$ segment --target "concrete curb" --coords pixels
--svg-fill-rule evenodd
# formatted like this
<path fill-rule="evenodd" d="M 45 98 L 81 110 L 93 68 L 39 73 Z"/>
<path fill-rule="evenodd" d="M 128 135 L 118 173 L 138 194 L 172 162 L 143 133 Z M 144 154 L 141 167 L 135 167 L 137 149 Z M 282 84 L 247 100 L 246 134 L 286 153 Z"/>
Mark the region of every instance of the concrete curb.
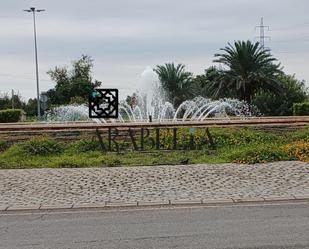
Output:
<path fill-rule="evenodd" d="M 309 195 L 292 195 L 285 197 L 278 196 L 266 197 L 243 198 L 241 199 L 230 198 L 224 199 L 212 199 L 190 200 L 179 200 L 157 201 L 148 201 L 126 202 L 114 202 L 92 203 L 70 204 L 48 205 L 28 205 L 22 206 L 18 205 L 0 205 L 0 213 L 14 211 L 20 211 L 57 210 L 66 210 L 89 209 L 98 209 L 105 208 L 103 209 L 114 208 L 143 207 L 158 207 L 163 206 L 167 207 L 178 206 L 186 206 L 199 205 L 203 206 L 212 205 L 237 204 L 244 203 L 266 203 L 273 202 L 296 201 L 309 201 Z"/>
<path fill-rule="evenodd" d="M 40 205 L 30 205 L 32 206 L 28 205 L 30 206 L 8 206 L 6 210 L 4 211 L 19 211 L 34 210 L 38 210 L 40 209 Z"/>
<path fill-rule="evenodd" d="M 71 209 L 73 206 L 73 204 L 67 204 L 51 205 L 46 205 L 42 204 L 39 209 L 42 210 L 60 209 Z"/>
<path fill-rule="evenodd" d="M 232 198 L 232 201 L 235 203 L 241 203 L 256 202 L 261 202 L 265 201 L 265 199 L 261 197 L 257 197 L 253 198 L 246 198 L 240 199 Z"/>

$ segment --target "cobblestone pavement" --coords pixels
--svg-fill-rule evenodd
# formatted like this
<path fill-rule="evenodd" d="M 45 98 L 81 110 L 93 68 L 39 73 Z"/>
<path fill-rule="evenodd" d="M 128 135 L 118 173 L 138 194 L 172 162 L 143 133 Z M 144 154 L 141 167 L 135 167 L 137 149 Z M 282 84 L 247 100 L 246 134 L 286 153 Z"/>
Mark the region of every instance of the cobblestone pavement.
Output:
<path fill-rule="evenodd" d="M 247 198 L 300 195 L 309 195 L 309 163 L 295 162 L 277 162 L 276 163 L 249 165 L 226 164 L 210 165 L 164 166 L 101 168 L 61 169 L 36 169 L 0 170 L 0 206 L 11 205 L 49 205 L 80 204 L 110 202 L 163 201 L 170 200 L 191 200 L 204 199 Z"/>

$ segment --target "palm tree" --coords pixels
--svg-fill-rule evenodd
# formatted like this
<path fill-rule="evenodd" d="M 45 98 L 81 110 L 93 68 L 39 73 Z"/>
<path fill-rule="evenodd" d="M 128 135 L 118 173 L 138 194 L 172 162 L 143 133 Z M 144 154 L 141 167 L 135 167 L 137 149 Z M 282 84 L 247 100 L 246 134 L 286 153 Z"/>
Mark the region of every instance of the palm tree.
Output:
<path fill-rule="evenodd" d="M 257 42 L 253 44 L 251 41 L 236 41 L 233 45 L 229 43 L 227 47 L 220 49 L 225 52 L 221 54 L 214 54 L 218 59 L 213 60 L 227 68 L 220 70 L 220 77 L 218 77 L 210 84 L 208 88 L 214 97 L 221 95 L 228 90 L 235 90 L 239 99 L 247 101 L 250 104 L 255 93 L 256 93 L 260 90 L 267 91 L 277 94 L 282 93 L 282 85 L 278 79 L 278 75 L 282 74 L 280 64 L 275 64 L 276 59 L 272 57 L 269 49 L 265 49 Z"/>
<path fill-rule="evenodd" d="M 179 63 L 176 67 L 173 63 L 167 63 L 163 65 L 158 65 L 154 70 L 158 75 L 160 81 L 161 81 L 163 89 L 165 90 L 168 100 L 173 103 L 174 107 L 178 106 L 185 100 L 189 99 L 192 95 L 191 82 L 192 84 L 192 73 L 185 71 L 185 65 Z"/>

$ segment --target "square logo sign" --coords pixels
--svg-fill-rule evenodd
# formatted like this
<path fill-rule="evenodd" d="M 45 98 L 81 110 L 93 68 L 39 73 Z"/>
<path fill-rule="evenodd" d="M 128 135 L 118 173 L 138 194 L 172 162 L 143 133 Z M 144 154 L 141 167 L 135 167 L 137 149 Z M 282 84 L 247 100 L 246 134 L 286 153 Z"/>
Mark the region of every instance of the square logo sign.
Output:
<path fill-rule="evenodd" d="M 92 118 L 118 118 L 118 89 L 95 89 L 94 91 L 90 93 L 89 98 L 89 117 Z"/>

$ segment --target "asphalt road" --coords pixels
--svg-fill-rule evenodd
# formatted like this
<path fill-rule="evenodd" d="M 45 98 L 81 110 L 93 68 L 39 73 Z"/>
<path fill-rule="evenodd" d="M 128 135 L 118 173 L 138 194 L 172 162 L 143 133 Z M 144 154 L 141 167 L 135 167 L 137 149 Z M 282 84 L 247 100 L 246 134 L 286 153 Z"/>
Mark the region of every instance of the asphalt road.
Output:
<path fill-rule="evenodd" d="M 56 249 L 83 248 L 134 249 L 143 248 L 147 249 L 180 248 L 185 249 L 208 248 L 214 249 L 219 248 L 229 249 L 236 248 L 265 249 L 299 249 L 309 248 L 309 203 L 276 203 L 278 204 L 258 205 L 251 204 L 232 206 L 202 207 L 160 208 L 101 210 L 68 211 L 64 212 L 18 213 L 0 214 L 0 249 L 41 249 L 45 248 Z"/>

